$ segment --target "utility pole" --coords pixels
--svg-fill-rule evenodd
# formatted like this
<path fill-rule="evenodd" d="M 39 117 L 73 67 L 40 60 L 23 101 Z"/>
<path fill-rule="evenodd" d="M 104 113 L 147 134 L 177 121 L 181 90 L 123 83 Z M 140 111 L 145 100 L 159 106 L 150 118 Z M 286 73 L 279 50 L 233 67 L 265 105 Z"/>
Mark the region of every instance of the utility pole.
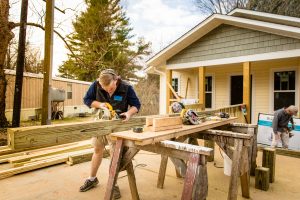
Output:
<path fill-rule="evenodd" d="M 28 4 L 28 0 L 22 0 L 21 8 L 20 25 L 19 37 L 18 52 L 17 61 L 16 72 L 15 87 L 14 98 L 13 113 L 12 126 L 15 127 L 19 127 L 20 125 L 20 117 L 21 109 L 22 95 L 23 75 L 25 63 L 25 55 L 26 35 L 26 30 L 27 24 L 26 26 L 27 20 Z"/>
<path fill-rule="evenodd" d="M 42 108 L 42 119 L 41 124 L 43 125 L 47 125 L 51 124 L 51 97 L 50 92 L 52 84 L 52 70 L 53 48 L 53 35 L 54 13 L 54 0 L 47 0 L 46 3 L 46 9 L 45 30 L 45 35 L 44 64 L 44 68 L 43 72 L 44 78 L 43 87 Z"/>

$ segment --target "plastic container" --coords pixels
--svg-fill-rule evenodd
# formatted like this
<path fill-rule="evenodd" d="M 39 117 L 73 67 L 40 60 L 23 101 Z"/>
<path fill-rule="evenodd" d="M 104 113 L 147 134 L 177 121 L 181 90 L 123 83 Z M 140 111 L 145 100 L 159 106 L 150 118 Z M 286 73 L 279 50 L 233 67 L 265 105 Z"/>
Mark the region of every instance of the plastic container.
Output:
<path fill-rule="evenodd" d="M 224 174 L 228 176 L 231 176 L 232 162 L 232 160 L 225 154 L 227 153 L 222 152 L 222 153 L 224 160 Z"/>

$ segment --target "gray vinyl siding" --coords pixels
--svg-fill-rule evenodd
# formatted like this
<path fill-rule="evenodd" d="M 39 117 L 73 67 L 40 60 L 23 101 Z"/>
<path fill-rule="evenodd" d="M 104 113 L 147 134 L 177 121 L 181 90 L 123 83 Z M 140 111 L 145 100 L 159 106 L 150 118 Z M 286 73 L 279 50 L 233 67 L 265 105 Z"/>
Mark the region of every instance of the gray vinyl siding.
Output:
<path fill-rule="evenodd" d="M 175 55 L 168 60 L 167 59 L 167 64 L 175 64 L 192 62 L 210 60 L 233 57 L 243 56 L 264 53 L 274 52 L 279 51 L 296 49 L 300 49 L 300 40 L 258 31 L 223 24 L 215 29 Z"/>

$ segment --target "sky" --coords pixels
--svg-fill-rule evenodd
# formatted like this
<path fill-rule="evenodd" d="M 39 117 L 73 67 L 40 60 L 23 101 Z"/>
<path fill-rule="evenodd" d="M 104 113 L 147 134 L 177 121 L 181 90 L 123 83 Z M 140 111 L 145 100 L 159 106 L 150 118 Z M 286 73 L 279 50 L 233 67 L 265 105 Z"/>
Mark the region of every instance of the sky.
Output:
<path fill-rule="evenodd" d="M 153 54 L 157 53 L 159 51 L 188 31 L 207 17 L 200 13 L 199 9 L 195 5 L 195 0 L 122 0 L 121 3 L 129 18 L 130 24 L 133 29 L 132 33 L 136 36 L 132 39 L 136 39 L 139 37 L 144 37 L 147 42 L 151 42 L 152 46 L 151 46 Z M 67 9 L 64 14 L 63 14 L 56 10 L 54 17 L 55 24 L 54 25 L 55 29 L 63 35 L 71 34 L 73 30 L 72 22 L 81 11 L 84 11 L 85 5 L 83 0 L 56 0 L 55 5 L 61 9 Z M 54 35 L 53 50 L 53 66 L 52 75 L 55 76 L 58 72 L 58 68 L 67 58 L 68 51 L 65 47 L 64 43 L 58 36 Z M 27 30 L 27 38 L 33 48 L 41 49 L 41 59 L 43 58 L 44 32 L 36 28 L 28 27 Z M 28 22 L 39 22 L 41 18 L 38 13 L 42 13 L 42 10 L 45 10 L 45 2 L 41 0 L 29 0 Z M 20 0 L 13 0 L 10 13 L 10 16 L 13 21 L 19 21 Z M 14 37 L 18 38 L 18 32 L 15 31 L 16 36 Z"/>

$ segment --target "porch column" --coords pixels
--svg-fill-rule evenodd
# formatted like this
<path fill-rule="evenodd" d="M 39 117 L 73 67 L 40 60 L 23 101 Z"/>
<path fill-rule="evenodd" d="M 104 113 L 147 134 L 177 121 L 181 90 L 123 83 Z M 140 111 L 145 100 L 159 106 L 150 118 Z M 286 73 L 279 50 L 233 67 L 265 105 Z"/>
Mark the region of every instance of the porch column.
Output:
<path fill-rule="evenodd" d="M 199 87 L 198 88 L 199 92 L 198 90 L 199 104 L 201 104 L 202 105 L 204 110 L 205 110 L 205 67 L 199 67 L 198 70 L 199 71 L 198 80 Z"/>
<path fill-rule="evenodd" d="M 250 116 L 250 97 L 251 99 L 250 92 L 250 87 L 251 89 L 250 80 L 250 70 L 251 72 L 250 62 L 244 62 L 243 65 L 243 104 L 247 105 L 246 106 L 247 113 L 246 118 L 248 123 L 252 122 L 251 121 Z"/>
<path fill-rule="evenodd" d="M 172 70 L 166 70 L 166 112 L 168 115 L 169 111 L 170 101 L 171 95 L 171 91 L 168 85 L 168 83 L 172 85 Z"/>

